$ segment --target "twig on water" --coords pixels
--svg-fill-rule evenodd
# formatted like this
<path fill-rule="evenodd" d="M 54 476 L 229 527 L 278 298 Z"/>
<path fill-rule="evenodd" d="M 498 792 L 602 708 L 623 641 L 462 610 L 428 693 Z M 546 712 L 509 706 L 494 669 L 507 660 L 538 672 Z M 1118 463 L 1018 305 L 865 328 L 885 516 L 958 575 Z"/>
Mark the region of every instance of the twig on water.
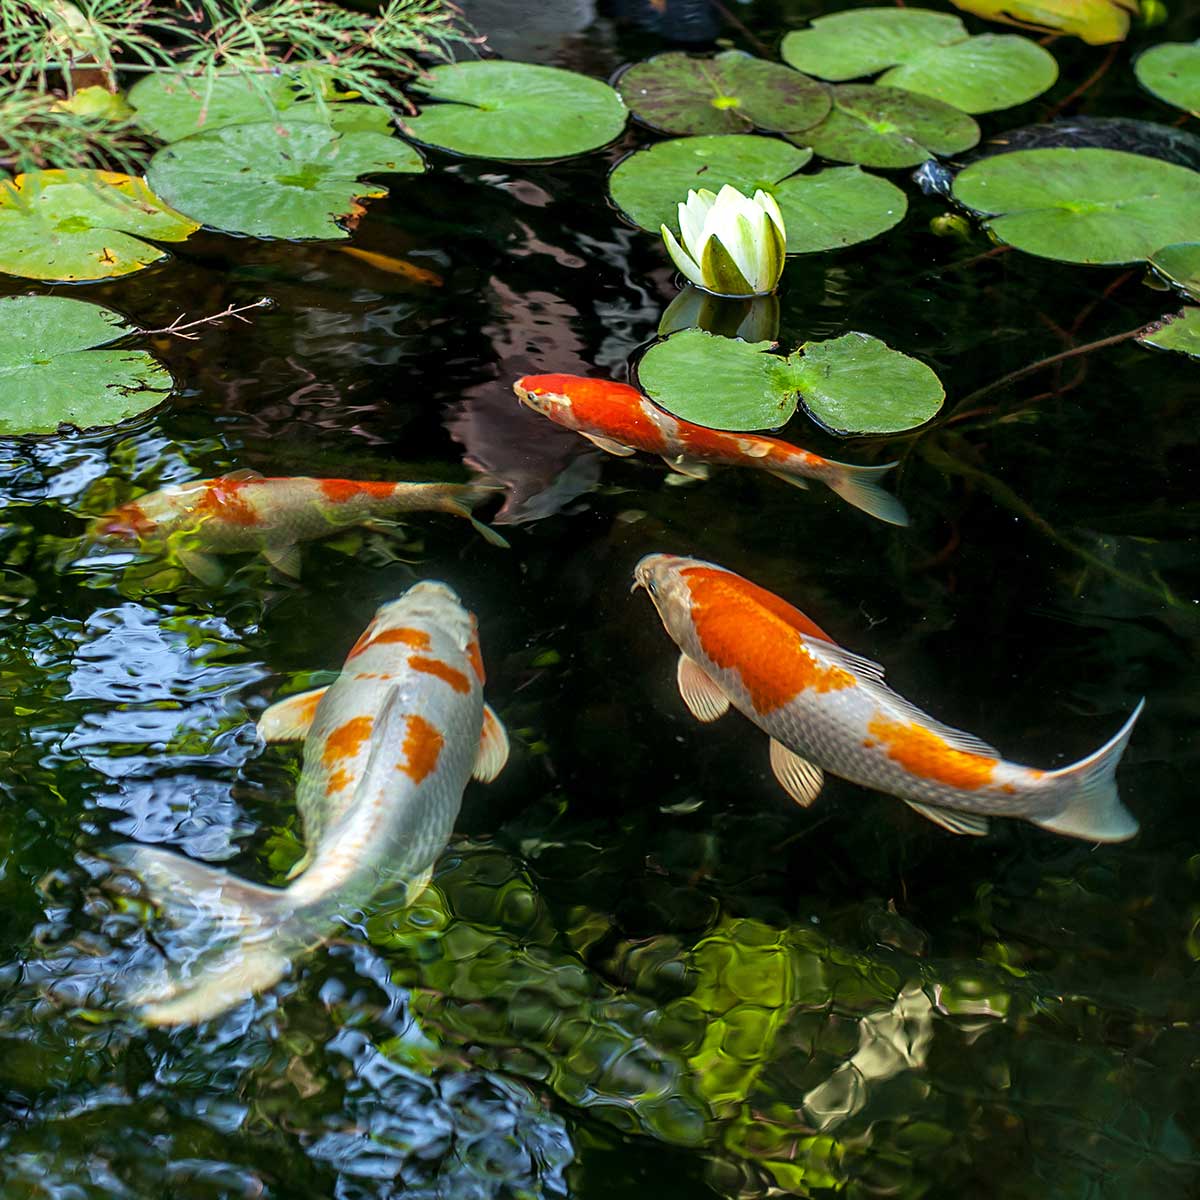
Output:
<path fill-rule="evenodd" d="M 274 303 L 270 298 L 262 297 L 255 302 L 241 306 L 228 305 L 226 309 L 214 314 L 188 322 L 184 322 L 185 313 L 181 315 L 167 327 L 158 329 L 137 331 L 143 336 L 166 334 L 179 337 L 185 340 L 198 340 L 199 335 L 189 331 L 201 326 L 215 323 L 227 318 L 233 318 L 244 323 L 251 323 L 243 314 L 252 310 L 270 308 Z"/>

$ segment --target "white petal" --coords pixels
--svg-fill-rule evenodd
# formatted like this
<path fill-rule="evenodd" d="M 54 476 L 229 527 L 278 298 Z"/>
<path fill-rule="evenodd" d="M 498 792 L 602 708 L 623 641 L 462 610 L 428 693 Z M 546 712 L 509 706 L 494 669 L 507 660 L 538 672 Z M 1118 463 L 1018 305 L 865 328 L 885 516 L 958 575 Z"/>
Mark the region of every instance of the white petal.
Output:
<path fill-rule="evenodd" d="M 678 243 L 674 236 L 666 225 L 661 225 L 661 231 L 666 248 L 672 260 L 680 271 L 693 283 L 700 287 L 704 286 L 703 275 L 699 266 Z"/>
<path fill-rule="evenodd" d="M 758 220 L 752 221 L 744 213 L 738 212 L 728 224 L 728 230 L 722 237 L 722 242 L 752 290 L 756 292 L 761 290 L 760 278 L 763 273 L 758 244 L 759 221 L 766 219 L 760 211 L 756 210 Z"/>
<path fill-rule="evenodd" d="M 782 237 L 786 242 L 786 228 L 782 214 L 777 202 L 771 194 L 760 189 L 755 193 L 754 200 L 770 217 Z"/>
<path fill-rule="evenodd" d="M 705 220 L 715 200 L 711 192 L 699 192 L 689 191 L 687 203 L 680 203 L 678 207 L 678 219 L 683 246 L 698 259 L 698 243 L 701 238 Z"/>

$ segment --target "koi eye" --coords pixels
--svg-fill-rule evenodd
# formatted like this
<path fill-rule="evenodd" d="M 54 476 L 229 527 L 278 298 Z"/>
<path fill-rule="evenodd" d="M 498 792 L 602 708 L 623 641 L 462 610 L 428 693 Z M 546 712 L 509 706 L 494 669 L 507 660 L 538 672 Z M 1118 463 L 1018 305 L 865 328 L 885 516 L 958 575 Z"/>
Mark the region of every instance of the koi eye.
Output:
<path fill-rule="evenodd" d="M 656 581 L 651 576 L 646 579 L 645 585 L 647 592 L 653 597 L 657 596 L 658 589 Z"/>

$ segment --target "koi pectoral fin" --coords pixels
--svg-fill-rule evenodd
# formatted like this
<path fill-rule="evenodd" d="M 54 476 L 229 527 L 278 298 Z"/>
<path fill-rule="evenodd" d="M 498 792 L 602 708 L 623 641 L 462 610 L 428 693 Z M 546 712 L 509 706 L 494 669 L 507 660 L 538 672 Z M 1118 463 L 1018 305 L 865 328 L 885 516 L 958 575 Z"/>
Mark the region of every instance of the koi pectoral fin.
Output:
<path fill-rule="evenodd" d="M 490 706 L 485 704 L 480 742 L 478 751 L 472 774 L 475 779 L 487 783 L 495 779 L 506 764 L 509 754 L 509 740 L 503 725 Z"/>
<path fill-rule="evenodd" d="M 677 668 L 677 681 L 681 697 L 689 711 L 698 720 L 705 723 L 717 720 L 727 712 L 730 706 L 729 700 L 716 684 L 695 661 L 685 654 L 681 654 Z"/>
<path fill-rule="evenodd" d="M 581 435 L 602 451 L 618 457 L 628 457 L 637 453 L 634 448 L 607 437 L 581 432 Z"/>
<path fill-rule="evenodd" d="M 910 801 L 906 801 L 910 808 L 922 816 L 952 833 L 973 836 L 985 836 L 989 831 L 989 820 L 985 817 L 957 810 L 926 805 Z"/>
<path fill-rule="evenodd" d="M 817 798 L 823 785 L 824 777 L 822 769 L 771 738 L 770 747 L 770 764 L 775 777 L 794 801 L 804 807 L 810 806 Z"/>
<path fill-rule="evenodd" d="M 307 736 L 318 706 L 329 687 L 323 687 L 289 696 L 269 706 L 261 715 L 257 724 L 258 735 L 267 743 L 300 740 Z"/>
<path fill-rule="evenodd" d="M 702 480 L 707 480 L 710 476 L 710 469 L 709 464 L 699 459 L 693 458 L 685 454 L 673 456 L 662 456 L 665 463 L 675 473 L 691 478 Z"/>
<path fill-rule="evenodd" d="M 176 559 L 189 573 L 206 586 L 219 587 L 225 582 L 225 573 L 218 559 L 211 554 L 177 545 L 174 549 Z"/>

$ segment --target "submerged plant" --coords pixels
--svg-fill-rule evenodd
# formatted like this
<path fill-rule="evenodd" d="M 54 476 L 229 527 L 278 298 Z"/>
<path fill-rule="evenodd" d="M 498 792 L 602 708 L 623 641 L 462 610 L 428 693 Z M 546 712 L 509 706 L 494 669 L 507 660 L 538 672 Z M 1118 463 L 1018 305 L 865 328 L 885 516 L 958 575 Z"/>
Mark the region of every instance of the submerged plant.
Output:
<path fill-rule="evenodd" d="M 751 199 L 729 184 L 716 193 L 704 189 L 689 191 L 687 201 L 677 206 L 681 237 L 678 241 L 664 223 L 660 229 L 669 255 L 683 274 L 698 287 L 721 296 L 746 296 L 770 294 L 777 286 L 785 263 L 786 231 L 783 217 L 775 198 L 759 188 Z"/>

